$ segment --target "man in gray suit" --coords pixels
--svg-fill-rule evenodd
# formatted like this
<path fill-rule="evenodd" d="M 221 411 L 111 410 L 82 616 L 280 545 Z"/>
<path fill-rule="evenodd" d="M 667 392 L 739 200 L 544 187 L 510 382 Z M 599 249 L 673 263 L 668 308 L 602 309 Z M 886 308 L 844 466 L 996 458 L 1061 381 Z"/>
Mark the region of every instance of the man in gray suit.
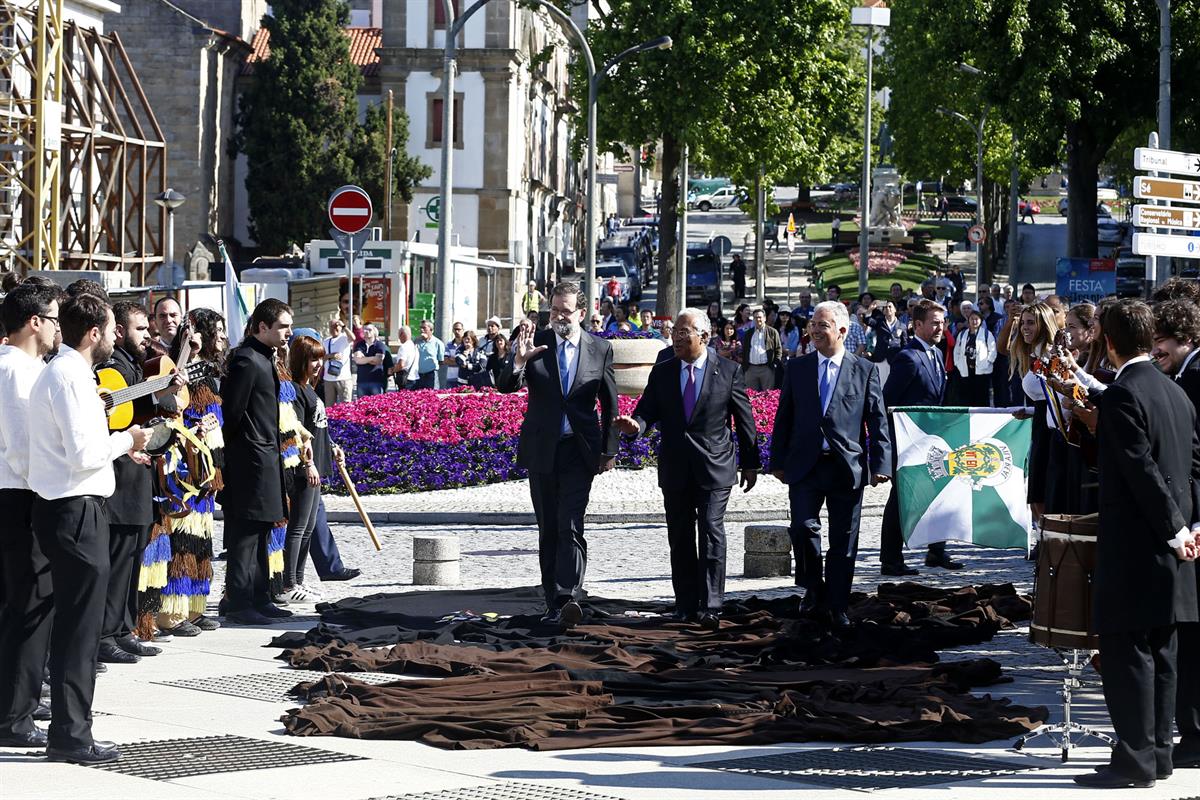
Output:
<path fill-rule="evenodd" d="M 576 283 L 566 282 L 555 285 L 550 302 L 550 330 L 536 331 L 523 326 L 516 337 L 512 360 L 502 368 L 496 386 L 502 393 L 528 388 L 528 404 L 519 439 L 517 462 L 529 472 L 531 497 L 538 523 L 541 578 L 547 606 L 546 622 L 570 627 L 582 620 L 582 584 L 586 566 L 584 519 L 594 475 L 614 467 L 618 435 L 612 424 L 618 404 L 609 342 L 586 333 L 580 328 L 587 304 Z"/>

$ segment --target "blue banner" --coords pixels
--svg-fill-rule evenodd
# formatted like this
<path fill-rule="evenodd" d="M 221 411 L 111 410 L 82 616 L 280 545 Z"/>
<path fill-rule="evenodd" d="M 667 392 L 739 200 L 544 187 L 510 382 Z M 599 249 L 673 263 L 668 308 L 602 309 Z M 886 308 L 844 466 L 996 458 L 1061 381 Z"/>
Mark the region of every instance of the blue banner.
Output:
<path fill-rule="evenodd" d="M 1056 266 L 1056 293 L 1069 304 L 1089 301 L 1094 303 L 1105 297 L 1116 293 L 1116 281 L 1115 262 L 1111 259 L 1067 258 L 1058 258 Z"/>

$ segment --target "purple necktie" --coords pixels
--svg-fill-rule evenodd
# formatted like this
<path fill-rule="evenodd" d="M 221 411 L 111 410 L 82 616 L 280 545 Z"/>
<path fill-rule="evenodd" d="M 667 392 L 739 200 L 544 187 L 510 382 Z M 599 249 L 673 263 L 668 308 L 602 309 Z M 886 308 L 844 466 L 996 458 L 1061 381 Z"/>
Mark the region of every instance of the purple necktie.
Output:
<path fill-rule="evenodd" d="M 686 367 L 688 371 L 688 377 L 683 396 L 684 415 L 686 420 L 690 420 L 696 403 L 695 364 L 688 364 Z"/>

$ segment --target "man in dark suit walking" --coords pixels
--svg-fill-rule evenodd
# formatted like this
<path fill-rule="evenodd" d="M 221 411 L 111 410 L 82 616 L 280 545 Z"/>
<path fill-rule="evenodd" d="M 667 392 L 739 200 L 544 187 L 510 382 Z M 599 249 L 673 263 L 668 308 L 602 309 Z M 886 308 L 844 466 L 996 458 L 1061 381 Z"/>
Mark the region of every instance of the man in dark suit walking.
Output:
<path fill-rule="evenodd" d="M 1101 322 L 1108 359 L 1118 370 L 1115 380 L 1102 395 L 1097 431 L 1100 504 L 1094 599 L 1094 625 L 1099 636 L 1104 696 L 1118 740 L 1107 768 L 1074 778 L 1077 784 L 1095 788 L 1149 787 L 1172 772 L 1172 727 L 1176 698 L 1176 624 L 1197 621 L 1195 559 L 1195 482 L 1200 479 L 1200 443 L 1195 432 L 1195 412 L 1184 391 L 1149 362 L 1155 325 L 1152 309 L 1141 301 L 1123 300 L 1103 308 Z"/>
<path fill-rule="evenodd" d="M 888 479 L 892 472 L 891 443 L 877 369 L 872 361 L 847 352 L 843 344 L 851 322 L 845 305 L 829 301 L 818 304 L 808 330 L 817 351 L 789 361 L 775 422 L 771 452 L 771 473 L 789 485 L 792 525 L 789 530 L 796 558 L 796 584 L 807 590 L 800 609 L 807 612 L 828 611 L 834 628 L 846 628 L 850 623 L 846 615 L 856 560 L 863 489 L 868 482 L 873 486 Z M 829 525 L 829 550 L 822 575 L 819 516 L 822 505 L 826 505 Z"/>
<path fill-rule="evenodd" d="M 497 388 L 504 393 L 528 387 L 528 404 L 519 439 L 517 462 L 529 472 L 531 496 L 539 529 L 539 556 L 542 584 L 547 606 L 546 622 L 570 627 L 582 620 L 581 596 L 586 563 L 584 519 L 594 475 L 614 467 L 618 438 L 612 422 L 618 407 L 610 343 L 582 331 L 581 323 L 587 304 L 576 283 L 565 282 L 555 285 L 550 303 L 550 330 L 534 332 L 530 327 L 522 327 L 516 338 L 512 360 L 506 363 L 498 376 Z M 597 399 L 601 407 L 599 418 L 596 413 Z"/>
<path fill-rule="evenodd" d="M 272 604 L 268 585 L 267 540 L 275 523 L 286 516 L 286 499 L 279 429 L 279 379 L 275 364 L 276 350 L 286 344 L 291 335 L 292 313 L 289 306 L 275 299 L 267 299 L 257 305 L 249 319 L 249 336 L 230 354 L 228 374 L 222 385 L 223 436 L 225 444 L 224 485 L 220 499 L 224 512 L 227 556 L 225 617 L 232 623 L 252 625 L 270 624 L 272 618 L 290 617 L 291 613 Z"/>
<path fill-rule="evenodd" d="M 942 406 L 946 384 L 946 374 L 942 353 L 936 346 L 943 338 L 945 330 L 945 308 L 933 301 L 924 298 L 912 308 L 913 335 L 906 346 L 898 352 L 892 361 L 889 376 L 883 388 L 883 396 L 888 409 L 904 406 Z M 882 574 L 888 576 L 914 576 L 919 571 L 905 566 L 896 487 L 893 486 L 885 507 L 882 523 L 880 557 Z M 929 544 L 925 562 L 926 566 L 953 569 L 961 568 L 961 563 L 953 561 L 945 554 L 945 542 Z M 891 442 L 895 441 L 894 422 L 889 419 Z M 898 454 L 893 452 L 893 463 Z"/>
<path fill-rule="evenodd" d="M 717 630 L 724 592 L 726 549 L 724 518 L 732 486 L 738 479 L 730 420 L 736 424 L 737 451 L 740 458 L 740 484 L 747 492 L 754 486 L 760 464 L 753 415 L 740 367 L 736 363 L 718 356 L 707 346 L 712 330 L 706 313 L 698 309 L 684 309 L 676 320 L 673 338 L 674 357 L 653 367 L 648 384 L 632 416 L 619 416 L 614 423 L 623 434 L 641 435 L 657 423 L 661 432 L 657 479 L 663 493 L 677 619 L 698 622 L 707 630 Z"/>

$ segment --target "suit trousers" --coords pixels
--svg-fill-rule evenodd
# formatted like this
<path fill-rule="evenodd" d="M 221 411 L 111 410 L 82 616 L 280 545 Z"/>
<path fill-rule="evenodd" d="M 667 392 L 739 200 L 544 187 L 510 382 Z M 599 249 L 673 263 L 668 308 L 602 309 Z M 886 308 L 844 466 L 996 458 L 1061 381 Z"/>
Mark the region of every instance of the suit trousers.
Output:
<path fill-rule="evenodd" d="M 1154 780 L 1156 772 L 1169 772 L 1172 767 L 1172 722 L 1175 714 L 1177 673 L 1176 668 L 1177 639 L 1175 625 L 1111 634 L 1101 634 L 1099 638 L 1104 696 L 1118 740 L 1111 757 L 1110 767 L 1119 774 L 1135 780 Z"/>
<path fill-rule="evenodd" d="M 829 610 L 844 612 L 848 606 L 857 555 L 863 489 L 844 489 L 846 478 L 830 454 L 821 457 L 805 477 L 789 486 L 790 511 L 792 522 L 789 532 L 796 560 L 796 585 L 806 588 L 806 597 L 812 597 Z M 823 504 L 827 510 L 829 549 L 825 559 L 823 577 L 822 569 L 820 512 Z"/>
<path fill-rule="evenodd" d="M 32 511 L 35 495 L 29 490 L 3 489 L 0 493 L 0 562 L 3 568 L 5 594 L 3 610 L 0 614 L 0 735 L 31 732 L 34 728 L 32 716 L 38 705 L 54 617 L 53 585 L 50 564 L 33 532 Z"/>
<path fill-rule="evenodd" d="M 881 532 L 880 560 L 881 566 L 888 567 L 904 566 L 903 540 L 895 482 L 893 481 L 885 507 L 882 521 Z M 945 557 L 945 542 L 939 542 L 928 545 L 928 557 L 939 560 Z"/>
<path fill-rule="evenodd" d="M 726 571 L 726 537 L 724 517 L 731 491 L 729 487 L 718 489 L 703 489 L 691 485 L 682 489 L 664 489 L 663 493 L 676 611 L 684 613 L 719 612 L 723 603 Z"/>
<path fill-rule="evenodd" d="M 92 745 L 91 712 L 96 676 L 95 672 L 109 576 L 109 528 L 103 500 L 92 495 L 53 500 L 35 499 L 33 507 L 33 527 L 42 549 L 49 561 L 54 588 L 55 616 L 49 654 L 52 718 L 48 733 L 49 747 L 64 749 L 86 748 Z"/>
<path fill-rule="evenodd" d="M 775 369 L 771 364 L 752 365 L 747 362 L 745 369 L 746 388 L 759 391 L 772 390 L 776 388 L 776 374 Z"/>
<path fill-rule="evenodd" d="M 345 567 L 341 559 L 339 550 L 329 525 L 323 498 L 318 498 L 316 513 L 316 519 L 311 544 L 311 557 L 318 576 L 323 579 L 329 576 L 338 574 L 344 571 Z"/>
<path fill-rule="evenodd" d="M 224 537 L 227 549 L 226 572 L 226 613 L 232 613 L 268 605 L 271 599 L 268 582 L 269 570 L 267 562 L 267 541 L 274 526 L 274 522 L 231 518 L 225 518 Z"/>
<path fill-rule="evenodd" d="M 122 525 L 110 523 L 109 551 L 110 569 L 102 628 L 102 641 L 115 645 L 116 639 L 130 635 L 134 629 L 137 589 L 137 571 L 134 566 L 140 566 L 141 556 L 148 542 L 150 530 L 149 525 Z"/>
<path fill-rule="evenodd" d="M 584 519 L 595 472 L 580 459 L 580 450 L 572 436 L 559 440 L 555 453 L 554 470 L 548 473 L 530 472 L 530 491 L 539 530 L 539 559 L 542 586 L 548 609 L 555 610 L 570 600 L 582 598 L 582 585 L 586 568 L 587 546 L 584 534 Z"/>
<path fill-rule="evenodd" d="M 1177 684 L 1175 718 L 1180 740 L 1174 751 L 1175 760 L 1200 760 L 1200 683 L 1193 679 L 1184 679 Z M 1178 623 L 1177 628 L 1177 672 L 1182 675 L 1195 676 L 1200 670 L 1200 623 Z"/>

